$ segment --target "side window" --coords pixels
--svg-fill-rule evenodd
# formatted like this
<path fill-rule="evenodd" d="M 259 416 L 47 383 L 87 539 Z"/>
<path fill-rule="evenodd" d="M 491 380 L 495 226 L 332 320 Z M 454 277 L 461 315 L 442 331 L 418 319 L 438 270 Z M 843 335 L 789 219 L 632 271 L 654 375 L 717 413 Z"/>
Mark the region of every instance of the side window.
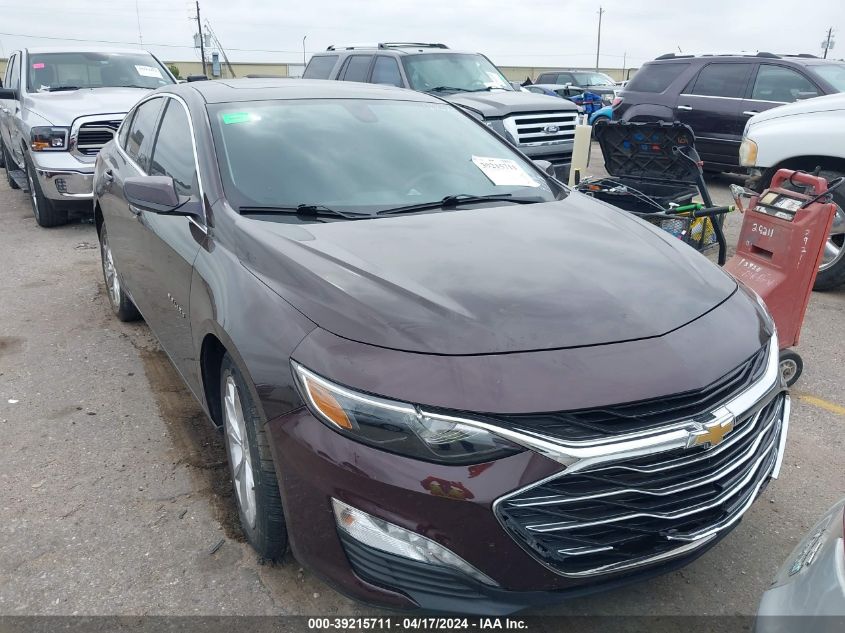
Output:
<path fill-rule="evenodd" d="M 761 64 L 754 85 L 751 98 L 757 100 L 788 103 L 796 101 L 800 96 L 805 97 L 811 94 L 818 95 L 818 89 L 805 77 L 792 69 L 770 64 Z"/>
<path fill-rule="evenodd" d="M 535 83 L 542 84 L 551 83 L 555 83 L 554 79 L 554 75 L 550 73 L 544 73 L 539 75 Z"/>
<path fill-rule="evenodd" d="M 635 75 L 630 81 L 626 87 L 626 91 L 635 92 L 662 93 L 670 86 L 672 82 L 682 74 L 689 66 L 689 62 L 660 62 L 662 63 L 645 64 Z"/>
<path fill-rule="evenodd" d="M 166 108 L 157 134 L 150 165 L 149 174 L 173 177 L 176 190 L 180 195 L 194 195 L 198 193 L 196 165 L 193 153 L 193 144 L 188 117 L 182 104 L 174 99 L 168 98 Z"/>
<path fill-rule="evenodd" d="M 377 56 L 373 70 L 371 82 L 378 84 L 384 84 L 402 87 L 403 83 L 398 64 L 392 57 L 382 56 Z"/>
<path fill-rule="evenodd" d="M 6 83 L 4 83 L 4 87 L 15 90 L 20 88 L 20 54 L 15 54 L 10 62 L 10 66 L 7 73 L 8 77 Z"/>
<path fill-rule="evenodd" d="M 162 98 L 154 98 L 142 104 L 137 108 L 131 124 L 125 149 L 126 153 L 141 167 L 144 172 L 149 172 L 149 153 L 156 122 L 162 105 Z"/>
<path fill-rule="evenodd" d="M 745 95 L 746 79 L 751 65 L 744 63 L 711 63 L 703 68 L 699 74 L 691 91 L 693 95 L 741 98 Z"/>
<path fill-rule="evenodd" d="M 125 118 L 119 133 L 118 140 L 118 145 L 123 148 L 126 149 L 128 137 L 129 137 L 129 131 L 132 122 L 132 118 L 135 113 L 134 109 L 129 112 Z"/>
<path fill-rule="evenodd" d="M 308 79 L 329 79 L 332 71 L 338 59 L 338 55 L 325 55 L 321 56 L 315 56 L 311 58 L 303 74 L 303 78 Z"/>
<path fill-rule="evenodd" d="M 346 81 L 365 82 L 367 77 L 368 70 L 373 57 L 372 55 L 354 55 L 349 58 L 344 75 L 342 79 Z"/>
<path fill-rule="evenodd" d="M 574 84 L 576 83 L 574 77 L 569 73 L 562 73 L 558 75 L 556 83 L 561 84 L 565 84 L 569 83 Z"/>

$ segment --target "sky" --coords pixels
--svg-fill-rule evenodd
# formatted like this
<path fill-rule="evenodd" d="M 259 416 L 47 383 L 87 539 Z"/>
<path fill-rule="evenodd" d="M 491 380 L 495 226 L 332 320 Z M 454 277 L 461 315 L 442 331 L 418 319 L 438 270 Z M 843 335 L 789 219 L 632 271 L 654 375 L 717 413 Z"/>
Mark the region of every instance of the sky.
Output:
<path fill-rule="evenodd" d="M 303 58 L 303 36 L 307 54 L 325 49 L 330 44 L 367 44 L 383 41 L 442 42 L 455 49 L 479 51 L 503 66 L 562 66 L 591 67 L 595 66 L 599 3 L 567 0 L 316 0 L 292 2 L 264 0 L 200 0 L 202 20 L 207 19 L 232 62 L 301 62 Z M 602 21 L 600 66 L 616 68 L 635 67 L 663 53 L 763 51 L 819 54 L 828 28 L 845 29 L 845 3 L 840 0 L 817 0 L 802 15 L 795 0 L 748 1 L 744 0 L 675 0 L 667 3 L 650 0 L 604 0 Z M 146 48 L 166 61 L 199 60 L 199 52 L 193 48 L 195 5 L 184 0 L 0 0 L 0 58 L 23 46 L 49 46 L 101 40 Z M 831 51 L 830 57 L 845 57 L 845 33 L 839 46 Z"/>

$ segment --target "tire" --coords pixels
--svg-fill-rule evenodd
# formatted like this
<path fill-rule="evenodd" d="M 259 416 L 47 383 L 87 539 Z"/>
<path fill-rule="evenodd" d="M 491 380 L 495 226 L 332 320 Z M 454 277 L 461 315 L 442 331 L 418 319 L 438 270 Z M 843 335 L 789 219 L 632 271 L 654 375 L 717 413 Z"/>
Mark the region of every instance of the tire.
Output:
<path fill-rule="evenodd" d="M 781 376 L 787 386 L 791 387 L 797 382 L 803 371 L 803 361 L 800 355 L 791 350 L 781 350 L 780 355 L 780 368 Z"/>
<path fill-rule="evenodd" d="M 223 357 L 220 374 L 221 412 L 228 458 L 235 491 L 235 498 L 243 532 L 249 542 L 263 560 L 274 562 L 281 559 L 287 548 L 287 533 L 274 463 L 270 450 L 269 441 L 256 405 L 241 373 L 227 352 Z"/>
<path fill-rule="evenodd" d="M 31 161 L 25 159 L 26 174 L 30 191 L 30 198 L 31 204 L 36 221 L 41 227 L 50 228 L 67 224 L 68 220 L 68 210 L 59 207 L 51 200 L 44 196 L 39 180 L 36 176 L 35 169 Z"/>
<path fill-rule="evenodd" d="M 11 189 L 19 189 L 19 186 L 15 180 L 11 177 L 10 168 L 14 166 L 14 163 L 8 153 L 6 149 L 4 144 L 0 144 L 0 152 L 2 152 L 3 158 L 3 162 L 5 167 L 6 177 L 7 182 Z"/>
<path fill-rule="evenodd" d="M 0 139 L 0 167 L 4 167 L 4 169 L 6 164 L 5 160 L 4 147 L 2 141 L 2 139 Z"/>
<path fill-rule="evenodd" d="M 135 305 L 125 292 L 113 259 L 105 224 L 103 224 L 99 234 L 102 271 L 109 301 L 112 311 L 120 321 L 127 322 L 138 320 L 141 316 Z"/>
<path fill-rule="evenodd" d="M 824 259 L 819 269 L 814 287 L 815 291 L 825 291 L 834 289 L 845 284 L 845 183 L 833 193 L 833 198 L 838 207 L 833 229 L 826 245 Z M 834 179 L 845 175 L 845 173 L 832 170 L 821 170 L 819 175 L 830 182 Z M 760 187 L 760 191 L 770 186 L 771 181 L 776 171 L 770 170 L 762 180 Z M 834 254 L 835 250 L 839 254 Z"/>

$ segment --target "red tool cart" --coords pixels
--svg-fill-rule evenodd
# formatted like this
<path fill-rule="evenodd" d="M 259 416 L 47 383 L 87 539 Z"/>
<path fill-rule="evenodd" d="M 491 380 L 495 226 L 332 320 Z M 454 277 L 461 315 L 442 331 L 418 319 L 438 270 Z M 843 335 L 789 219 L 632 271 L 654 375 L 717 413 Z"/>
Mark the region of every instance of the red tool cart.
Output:
<path fill-rule="evenodd" d="M 803 370 L 802 358 L 791 348 L 798 344 L 801 327 L 837 206 L 831 200 L 830 193 L 842 184 L 845 178 L 838 178 L 830 183 L 823 178 L 804 172 L 781 169 L 774 177 L 770 188 L 758 194 L 736 186 L 731 187 L 738 207 L 745 213 L 736 253 L 725 265 L 726 270 L 760 295 L 768 308 L 777 326 L 781 351 L 780 358 L 781 373 L 787 384 L 792 386 Z"/>

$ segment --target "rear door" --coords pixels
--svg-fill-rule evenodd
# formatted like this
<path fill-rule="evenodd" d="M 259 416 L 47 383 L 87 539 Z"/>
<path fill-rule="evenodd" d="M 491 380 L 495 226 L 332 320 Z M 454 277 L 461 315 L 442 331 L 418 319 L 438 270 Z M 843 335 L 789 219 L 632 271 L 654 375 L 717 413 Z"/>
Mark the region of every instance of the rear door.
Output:
<path fill-rule="evenodd" d="M 366 82 L 370 74 L 370 69 L 375 55 L 350 55 L 345 62 L 338 78 L 343 81 Z"/>
<path fill-rule="evenodd" d="M 383 55 L 378 55 L 375 59 L 370 80 L 371 83 L 385 85 L 390 85 L 398 87 L 405 87 L 398 62 L 394 57 Z"/>
<path fill-rule="evenodd" d="M 808 76 L 797 69 L 774 63 L 765 62 L 759 65 L 752 80 L 752 86 L 749 97 L 743 101 L 742 114 L 743 122 L 755 114 L 787 103 L 791 103 L 797 100 L 821 95 L 825 92 Z"/>
<path fill-rule="evenodd" d="M 678 98 L 674 109 L 675 119 L 692 127 L 696 137 L 696 147 L 702 159 L 712 166 L 727 168 L 738 166 L 738 152 L 745 121 L 741 113 L 754 63 L 746 61 L 719 61 L 706 64 L 687 85 Z"/>

